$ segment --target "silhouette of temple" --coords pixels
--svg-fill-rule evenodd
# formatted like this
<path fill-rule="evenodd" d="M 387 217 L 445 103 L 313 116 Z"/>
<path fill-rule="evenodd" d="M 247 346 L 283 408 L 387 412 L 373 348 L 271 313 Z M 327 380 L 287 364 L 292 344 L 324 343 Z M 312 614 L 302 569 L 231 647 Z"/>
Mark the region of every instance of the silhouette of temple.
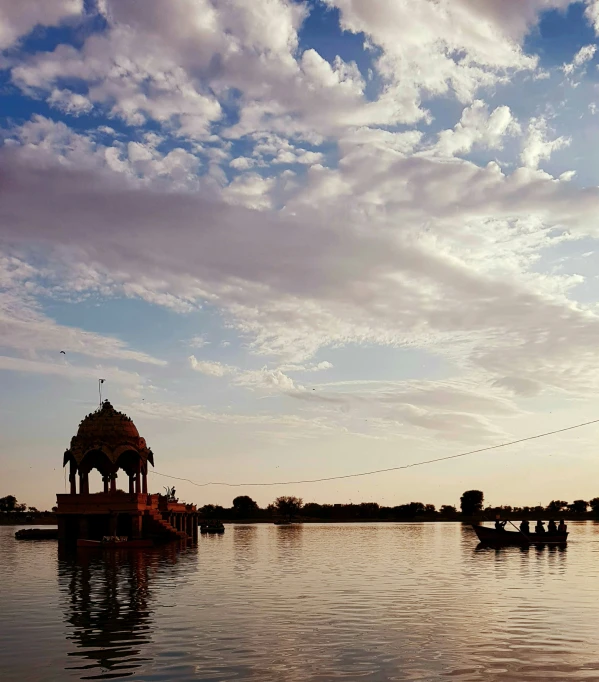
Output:
<path fill-rule="evenodd" d="M 169 496 L 148 493 L 147 478 L 148 464 L 154 465 L 153 454 L 129 417 L 115 410 L 107 400 L 98 409 L 83 420 L 64 455 L 63 466 L 69 465 L 70 493 L 57 495 L 59 539 L 64 542 L 75 542 L 80 539 L 99 540 L 106 536 L 125 536 L 131 539 L 151 539 L 156 541 L 183 540 L 198 541 L 198 513 L 195 505 L 186 505 Z M 95 469 L 102 475 L 103 491 L 90 494 L 89 475 Z M 117 482 L 119 474 L 127 481 L 126 490 L 119 489 Z"/>

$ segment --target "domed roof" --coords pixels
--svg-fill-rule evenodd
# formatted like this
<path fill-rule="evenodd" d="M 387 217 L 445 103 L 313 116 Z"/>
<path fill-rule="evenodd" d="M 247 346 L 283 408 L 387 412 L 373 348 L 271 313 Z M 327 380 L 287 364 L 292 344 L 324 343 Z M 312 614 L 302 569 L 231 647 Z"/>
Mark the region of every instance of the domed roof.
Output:
<path fill-rule="evenodd" d="M 148 460 L 153 464 L 153 452 L 148 448 L 144 439 L 140 435 L 131 418 L 115 409 L 108 401 L 104 401 L 98 410 L 86 416 L 79 425 L 77 435 L 71 439 L 70 449 L 65 452 L 63 466 L 72 458 L 78 465 L 88 452 L 99 450 L 105 453 L 112 462 L 116 462 L 123 452 L 134 451 L 144 460 Z"/>
<path fill-rule="evenodd" d="M 102 404 L 100 408 L 94 412 L 86 416 L 81 422 L 77 434 L 77 438 L 92 439 L 108 439 L 113 440 L 122 438 L 126 439 L 133 438 L 139 438 L 139 433 L 130 417 L 114 409 L 110 402 L 106 400 Z"/>

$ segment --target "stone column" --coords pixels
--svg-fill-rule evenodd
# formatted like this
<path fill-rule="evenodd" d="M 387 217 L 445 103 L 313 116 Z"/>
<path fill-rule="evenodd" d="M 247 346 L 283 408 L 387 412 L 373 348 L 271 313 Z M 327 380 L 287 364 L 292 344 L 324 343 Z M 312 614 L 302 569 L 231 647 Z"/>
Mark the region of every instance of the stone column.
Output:
<path fill-rule="evenodd" d="M 79 517 L 79 534 L 78 539 L 89 539 L 88 534 L 89 536 L 88 521 L 87 517 L 83 515 Z"/>
<path fill-rule="evenodd" d="M 129 474 L 129 492 L 130 494 L 134 494 L 135 491 L 134 486 L 134 478 L 135 474 Z"/>
<path fill-rule="evenodd" d="M 102 478 L 104 486 L 103 491 L 104 493 L 108 493 L 109 491 L 109 480 L 110 476 L 108 475 L 103 475 Z"/>
<path fill-rule="evenodd" d="M 70 494 L 74 496 L 77 492 L 76 487 L 76 471 L 75 464 L 72 459 L 70 462 L 69 483 L 70 481 Z"/>
<path fill-rule="evenodd" d="M 138 461 L 137 466 L 136 477 L 136 481 L 135 492 L 138 494 L 142 493 L 141 492 L 141 461 Z"/>
<path fill-rule="evenodd" d="M 143 516 L 141 513 L 132 516 L 132 539 L 138 539 L 142 538 Z"/>
<path fill-rule="evenodd" d="M 79 471 L 80 485 L 79 487 L 81 495 L 85 495 L 89 494 L 89 488 L 88 473 Z"/>
<path fill-rule="evenodd" d="M 147 495 L 148 491 L 147 484 L 147 467 L 143 469 L 142 476 L 142 493 Z"/>
<path fill-rule="evenodd" d="M 116 472 L 115 472 L 110 475 L 110 492 L 112 493 L 116 493 L 116 482 L 117 476 Z"/>

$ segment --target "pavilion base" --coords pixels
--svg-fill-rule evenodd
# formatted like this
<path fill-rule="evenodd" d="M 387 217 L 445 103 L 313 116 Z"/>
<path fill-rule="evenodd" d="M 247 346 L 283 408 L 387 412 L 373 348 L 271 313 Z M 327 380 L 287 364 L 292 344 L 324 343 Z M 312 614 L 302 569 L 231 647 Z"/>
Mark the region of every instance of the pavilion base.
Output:
<path fill-rule="evenodd" d="M 59 543 L 71 545 L 79 545 L 79 541 L 91 541 L 100 542 L 106 537 L 123 537 L 130 541 L 149 541 L 153 544 L 177 540 L 185 540 L 189 542 L 198 542 L 198 513 L 195 505 L 186 505 L 168 500 L 164 495 L 115 492 L 88 494 L 57 494 L 57 517 Z"/>

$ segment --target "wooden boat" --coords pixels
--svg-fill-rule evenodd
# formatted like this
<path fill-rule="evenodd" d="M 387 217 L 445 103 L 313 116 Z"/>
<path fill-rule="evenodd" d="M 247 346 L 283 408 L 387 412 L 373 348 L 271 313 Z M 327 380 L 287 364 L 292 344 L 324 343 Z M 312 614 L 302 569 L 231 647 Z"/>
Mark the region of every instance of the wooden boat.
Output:
<path fill-rule="evenodd" d="M 505 530 L 501 531 L 480 525 L 473 525 L 473 528 L 480 542 L 487 545 L 519 545 L 540 544 L 564 544 L 567 542 L 568 532 L 564 533 L 542 533 L 544 534 L 531 533 L 525 534 L 515 530 L 511 531 Z"/>
<path fill-rule="evenodd" d="M 120 549 L 125 548 L 145 548 L 153 546 L 153 541 L 150 539 L 134 539 L 130 540 L 128 537 L 118 536 L 105 536 L 100 540 L 77 539 L 77 547 L 92 548 Z"/>
<path fill-rule="evenodd" d="M 211 521 L 200 524 L 200 532 L 203 534 L 222 534 L 225 532 L 225 528 L 221 521 Z"/>
<path fill-rule="evenodd" d="M 54 540 L 58 539 L 58 529 L 45 529 L 35 528 L 33 529 L 23 529 L 16 531 L 15 538 L 19 540 Z"/>

